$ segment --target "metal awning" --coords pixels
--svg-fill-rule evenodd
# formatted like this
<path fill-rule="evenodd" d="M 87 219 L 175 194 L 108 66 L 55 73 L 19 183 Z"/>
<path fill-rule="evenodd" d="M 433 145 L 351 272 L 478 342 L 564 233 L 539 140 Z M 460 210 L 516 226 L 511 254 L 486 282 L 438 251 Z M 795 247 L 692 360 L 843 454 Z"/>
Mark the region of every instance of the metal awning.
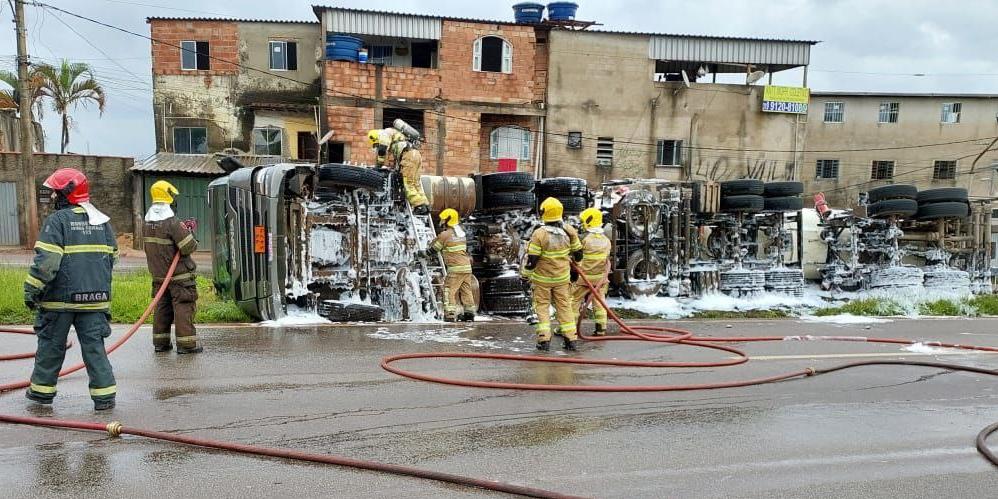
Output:
<path fill-rule="evenodd" d="M 286 159 L 279 156 L 211 154 L 181 154 L 161 152 L 137 162 L 130 170 L 134 172 L 179 173 L 218 176 L 226 175 L 225 171 L 217 164 L 217 160 L 230 155 L 245 166 L 256 166 L 286 162 Z"/>
<path fill-rule="evenodd" d="M 667 35 L 649 37 L 649 58 L 657 60 L 690 62 L 722 65 L 727 64 L 761 66 L 768 66 L 775 71 L 808 65 L 811 46 L 817 42 L 807 41 L 727 38 Z"/>
<path fill-rule="evenodd" d="M 326 32 L 352 34 L 435 40 L 440 40 L 442 29 L 442 18 L 409 15 L 385 12 L 379 12 L 339 9 L 330 8 L 322 11 L 322 24 Z"/>

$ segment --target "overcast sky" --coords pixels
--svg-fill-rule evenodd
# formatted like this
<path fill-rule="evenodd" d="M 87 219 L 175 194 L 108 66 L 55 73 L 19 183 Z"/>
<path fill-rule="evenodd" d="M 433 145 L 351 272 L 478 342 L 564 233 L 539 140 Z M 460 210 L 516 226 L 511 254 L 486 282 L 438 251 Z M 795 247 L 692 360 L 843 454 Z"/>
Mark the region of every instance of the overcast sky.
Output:
<path fill-rule="evenodd" d="M 742 0 L 638 0 L 607 2 L 582 2 L 577 18 L 602 22 L 604 29 L 613 30 L 805 39 L 822 41 L 811 51 L 810 88 L 818 90 L 998 93 L 998 31 L 993 24 L 998 17 L 998 2 L 986 0 Z M 63 57 L 93 64 L 97 78 L 107 87 L 108 105 L 102 117 L 93 107 L 72 112 L 76 127 L 71 131 L 71 152 L 144 157 L 154 152 L 149 41 L 30 5 L 27 9 L 29 49 L 34 59 L 46 62 Z M 139 33 L 148 34 L 147 16 L 215 16 L 315 20 L 310 5 L 318 0 L 247 0 L 235 1 L 189 0 L 42 0 L 48 3 Z M 469 2 L 465 0 L 380 0 L 377 9 L 492 19 L 512 19 L 511 5 L 517 2 Z M 0 69 L 14 69 L 15 39 L 12 23 L 2 40 Z M 48 152 L 59 150 L 59 120 L 51 111 L 44 118 Z M 800 85 L 800 73 L 778 74 L 775 83 Z M 345 7 L 372 8 L 371 1 L 352 0 L 327 3 Z M 0 20 L 13 21 L 7 2 L 0 2 Z M 80 33 L 74 34 L 60 19 Z"/>

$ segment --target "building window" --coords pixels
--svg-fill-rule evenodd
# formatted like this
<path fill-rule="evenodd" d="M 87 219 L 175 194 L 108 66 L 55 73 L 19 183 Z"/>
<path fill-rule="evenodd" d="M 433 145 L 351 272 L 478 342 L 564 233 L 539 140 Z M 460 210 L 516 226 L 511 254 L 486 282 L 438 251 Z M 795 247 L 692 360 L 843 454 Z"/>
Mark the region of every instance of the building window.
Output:
<path fill-rule="evenodd" d="M 369 48 L 368 64 L 377 64 L 390 66 L 393 65 L 394 49 L 393 45 L 374 45 Z"/>
<path fill-rule="evenodd" d="M 209 42 L 205 41 L 181 41 L 181 69 L 186 70 L 210 70 L 210 51 Z"/>
<path fill-rule="evenodd" d="M 826 102 L 824 105 L 824 123 L 842 123 L 844 118 L 844 102 Z"/>
<path fill-rule="evenodd" d="M 474 71 L 512 73 L 512 47 L 510 43 L 498 37 L 492 36 L 487 36 L 474 41 L 474 50 L 473 67 Z"/>
<path fill-rule="evenodd" d="M 941 118 L 941 123 L 948 124 L 960 123 L 960 116 L 962 108 L 962 103 L 945 103 L 942 105 Z"/>
<path fill-rule="evenodd" d="M 876 160 L 872 162 L 871 180 L 888 180 L 893 178 L 895 162 L 893 161 L 878 161 Z"/>
<path fill-rule="evenodd" d="M 254 154 L 259 155 L 283 156 L 283 129 L 275 127 L 253 128 L 253 138 Z"/>
<path fill-rule="evenodd" d="M 269 41 L 270 57 L 270 69 L 280 71 L 297 71 L 297 43 L 289 41 Z"/>
<path fill-rule="evenodd" d="M 900 102 L 880 102 L 878 122 L 881 123 L 896 123 L 898 122 Z"/>
<path fill-rule="evenodd" d="M 611 167 L 613 163 L 614 143 L 614 139 L 611 137 L 600 137 L 597 139 L 596 156 L 596 165 L 602 167 Z"/>
<path fill-rule="evenodd" d="M 207 154 L 207 137 L 206 128 L 202 127 L 173 127 L 174 148 L 174 152 L 180 154 Z"/>
<path fill-rule="evenodd" d="M 531 132 L 523 128 L 512 126 L 502 126 L 494 129 L 490 135 L 490 158 L 494 160 L 511 158 L 523 161 L 529 160 L 531 156 Z"/>
<path fill-rule="evenodd" d="M 657 140 L 657 157 L 656 166 L 680 166 L 682 163 L 682 146 L 683 142 L 680 140 Z"/>
<path fill-rule="evenodd" d="M 839 174 L 839 160 L 835 159 L 820 159 L 816 161 L 816 172 L 815 179 L 837 179 Z"/>
<path fill-rule="evenodd" d="M 933 180 L 951 180 L 956 178 L 956 168 L 957 162 L 955 161 L 938 160 L 934 162 L 933 175 Z"/>
<path fill-rule="evenodd" d="M 582 149 L 583 143 L 582 132 L 578 131 L 569 131 L 567 138 L 567 147 L 570 149 Z"/>

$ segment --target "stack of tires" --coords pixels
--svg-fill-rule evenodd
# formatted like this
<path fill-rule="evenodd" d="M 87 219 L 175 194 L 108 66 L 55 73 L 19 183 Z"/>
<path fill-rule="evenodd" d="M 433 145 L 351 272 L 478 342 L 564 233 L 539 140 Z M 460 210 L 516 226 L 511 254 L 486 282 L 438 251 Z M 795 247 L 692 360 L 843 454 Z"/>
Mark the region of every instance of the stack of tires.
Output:
<path fill-rule="evenodd" d="M 480 177 L 482 194 L 479 198 L 480 202 L 478 209 L 484 211 L 532 210 L 536 204 L 536 198 L 533 191 L 535 182 L 532 174 L 527 172 L 503 172 L 483 175 Z"/>
<path fill-rule="evenodd" d="M 514 272 L 494 277 L 480 279 L 480 308 L 482 312 L 493 315 L 508 316 L 525 316 L 531 311 L 531 301 L 527 283 L 522 277 Z"/>
<path fill-rule="evenodd" d="M 778 182 L 771 182 L 764 184 L 763 197 L 764 195 L 764 211 L 769 212 L 793 212 L 803 210 L 803 201 L 801 197 L 804 187 L 802 182 L 792 181 L 780 181 Z"/>
<path fill-rule="evenodd" d="M 577 215 L 590 206 L 590 195 L 586 180 L 577 178 L 565 177 L 557 177 L 538 180 L 535 187 L 536 198 L 539 204 L 549 197 L 557 198 L 562 203 L 565 216 Z"/>
<path fill-rule="evenodd" d="M 918 211 L 918 203 L 915 199 L 918 193 L 916 186 L 904 184 L 897 184 L 878 187 L 868 191 L 867 208 L 867 216 L 871 218 L 877 218 L 900 217 L 904 218 L 914 216 Z"/>
<path fill-rule="evenodd" d="M 345 189 L 362 189 L 377 192 L 383 191 L 387 186 L 387 180 L 390 175 L 391 170 L 385 169 L 376 169 L 336 163 L 319 165 L 317 177 L 317 197 L 321 199 L 335 192 Z"/>
<path fill-rule="evenodd" d="M 763 211 L 765 207 L 764 188 L 764 182 L 754 179 L 729 180 L 720 183 L 721 193 L 721 211 L 729 213 L 758 213 Z"/>
<path fill-rule="evenodd" d="M 916 218 L 921 221 L 934 220 L 949 218 L 965 218 L 969 216 L 970 209 L 967 190 L 963 188 L 938 188 L 918 192 L 915 197 L 917 204 Z"/>

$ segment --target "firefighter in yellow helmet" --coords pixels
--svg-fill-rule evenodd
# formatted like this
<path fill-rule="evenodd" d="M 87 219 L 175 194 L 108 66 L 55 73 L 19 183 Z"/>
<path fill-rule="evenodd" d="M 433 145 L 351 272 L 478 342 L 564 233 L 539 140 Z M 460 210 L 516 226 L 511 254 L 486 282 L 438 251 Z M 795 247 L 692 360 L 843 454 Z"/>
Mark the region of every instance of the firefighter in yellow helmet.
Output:
<path fill-rule="evenodd" d="M 165 293 L 156 307 L 153 324 L 153 344 L 155 352 L 165 352 L 172 349 L 171 326 L 175 326 L 175 332 L 178 354 L 200 353 L 204 348 L 197 344 L 196 331 L 193 323 L 198 297 L 195 276 L 196 265 L 191 255 L 197 248 L 198 242 L 194 236 L 197 226 L 195 219 L 180 221 L 174 213 L 172 206 L 175 197 L 180 194 L 178 189 L 168 182 L 161 180 L 154 183 L 150 189 L 152 204 L 146 214 L 143 235 L 148 268 L 153 279 L 152 290 L 153 296 L 162 283 L 176 253 L 180 253 L 181 257 Z"/>
<path fill-rule="evenodd" d="M 446 227 L 436 238 L 425 252 L 418 253 L 417 257 L 428 257 L 441 252 L 447 273 L 444 283 L 445 321 L 473 321 L 478 309 L 477 297 L 479 284 L 472 272 L 471 259 L 467 251 L 466 234 L 460 224 L 459 215 L 455 209 L 447 208 L 440 213 L 439 218 L 442 227 Z"/>
<path fill-rule="evenodd" d="M 583 256 L 579 265 L 583 274 L 593 285 L 597 290 L 601 298 L 605 298 L 608 287 L 608 275 L 610 271 L 610 262 L 611 242 L 604 233 L 603 228 L 602 214 L 599 209 L 591 207 L 580 213 L 583 231 L 580 236 L 582 247 Z M 590 301 L 596 325 L 594 333 L 598 336 L 606 334 L 607 324 L 607 312 L 594 298 Z M 586 297 L 591 293 L 590 288 L 579 278 L 573 284 L 573 310 L 583 313 L 582 306 Z"/>
<path fill-rule="evenodd" d="M 564 224 L 562 219 L 563 207 L 560 201 L 549 197 L 540 204 L 540 214 L 544 225 L 534 230 L 529 242 L 523 275 L 531 280 L 533 291 L 533 307 L 538 320 L 536 327 L 538 350 L 550 350 L 551 330 L 550 306 L 554 305 L 556 318 L 559 324 L 565 350 L 577 350 L 577 335 L 572 296 L 572 277 L 575 271 L 571 270 L 570 260 L 579 261 L 583 258 L 582 246 L 575 229 Z"/>
<path fill-rule="evenodd" d="M 419 136 L 411 138 L 393 126 L 379 130 L 369 130 L 368 139 L 376 153 L 376 165 L 385 166 L 390 154 L 393 161 L 388 165 L 398 168 L 403 178 L 403 184 L 407 200 L 416 215 L 425 215 L 429 213 L 429 203 L 421 185 L 422 167 L 422 156 L 415 143 Z M 406 125 L 404 126 L 414 133 L 419 134 Z"/>

